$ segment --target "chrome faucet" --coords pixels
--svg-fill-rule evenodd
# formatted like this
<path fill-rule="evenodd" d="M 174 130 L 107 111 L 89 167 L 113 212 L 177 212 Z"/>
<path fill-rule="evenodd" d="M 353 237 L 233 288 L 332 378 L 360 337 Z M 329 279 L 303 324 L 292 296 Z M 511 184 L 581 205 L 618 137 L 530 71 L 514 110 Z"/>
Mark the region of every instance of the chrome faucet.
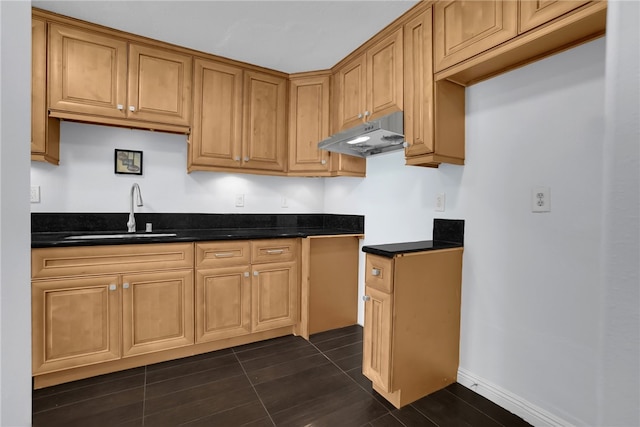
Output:
<path fill-rule="evenodd" d="M 131 188 L 130 199 L 130 210 L 128 222 L 127 221 L 128 232 L 131 233 L 136 231 L 136 225 L 134 213 L 134 194 L 137 188 L 137 198 L 136 205 L 139 207 L 143 206 L 143 202 L 139 185 L 136 183 L 134 183 Z"/>

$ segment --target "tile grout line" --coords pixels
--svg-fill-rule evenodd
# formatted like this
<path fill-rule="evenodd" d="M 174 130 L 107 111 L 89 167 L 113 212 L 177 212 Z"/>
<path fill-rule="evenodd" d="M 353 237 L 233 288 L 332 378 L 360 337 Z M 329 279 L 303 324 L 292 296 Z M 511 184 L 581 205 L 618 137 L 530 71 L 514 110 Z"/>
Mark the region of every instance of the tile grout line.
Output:
<path fill-rule="evenodd" d="M 142 426 L 144 427 L 145 423 L 145 417 L 146 403 L 147 373 L 147 365 L 145 365 L 144 370 L 143 394 L 142 409 Z"/>
<path fill-rule="evenodd" d="M 232 347 L 231 349 L 232 351 L 234 356 L 239 364 L 243 372 L 255 394 L 258 400 L 264 409 L 269 418 L 270 421 L 272 422 L 273 426 L 276 426 L 275 422 L 272 417 L 270 412 L 267 409 L 265 405 L 255 387 L 253 383 L 249 377 L 242 363 L 238 357 L 234 349 Z"/>

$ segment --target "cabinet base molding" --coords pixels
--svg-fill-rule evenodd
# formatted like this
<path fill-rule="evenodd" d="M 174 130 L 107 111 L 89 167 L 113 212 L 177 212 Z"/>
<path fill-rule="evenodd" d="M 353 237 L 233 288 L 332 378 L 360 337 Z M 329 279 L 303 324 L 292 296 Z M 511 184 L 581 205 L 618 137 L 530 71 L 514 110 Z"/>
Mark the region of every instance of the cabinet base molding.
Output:
<path fill-rule="evenodd" d="M 435 384 L 428 388 L 424 388 L 419 392 L 412 393 L 408 392 L 403 393 L 403 390 L 397 390 L 393 392 L 388 392 L 374 383 L 372 383 L 373 390 L 374 390 L 397 408 L 399 409 L 404 406 L 414 402 L 419 399 L 444 388 L 447 386 L 456 382 L 456 378 L 453 378 L 439 384 Z"/>
<path fill-rule="evenodd" d="M 413 157 L 406 157 L 406 165 L 418 166 L 427 167 L 438 168 L 441 163 L 444 163 L 460 165 L 464 165 L 464 159 L 434 154 L 428 154 L 428 155 Z"/>
<path fill-rule="evenodd" d="M 196 355 L 227 348 L 269 339 L 293 334 L 294 327 L 290 326 L 277 329 L 206 343 L 191 345 L 179 348 L 148 354 L 120 359 L 115 361 L 107 362 L 39 375 L 33 377 L 33 388 L 38 389 L 87 378 L 147 365 Z"/>
<path fill-rule="evenodd" d="M 190 134 L 190 126 L 184 126 L 158 123 L 127 119 L 122 119 L 97 116 L 86 116 L 82 114 L 63 112 L 64 111 L 51 110 L 49 113 L 50 118 L 93 124 L 140 129 L 152 131 L 157 131 L 180 134 Z"/>

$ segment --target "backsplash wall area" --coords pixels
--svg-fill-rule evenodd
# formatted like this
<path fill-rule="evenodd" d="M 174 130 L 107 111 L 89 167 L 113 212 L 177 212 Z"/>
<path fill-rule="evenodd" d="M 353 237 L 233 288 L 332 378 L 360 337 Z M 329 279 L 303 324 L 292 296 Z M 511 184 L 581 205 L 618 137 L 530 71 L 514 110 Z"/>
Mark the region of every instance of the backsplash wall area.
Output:
<path fill-rule="evenodd" d="M 222 173 L 218 172 L 193 172 L 187 175 L 187 144 L 185 135 L 112 127 L 63 121 L 61 125 L 60 166 L 55 166 L 40 162 L 31 162 L 31 186 L 40 186 L 41 202 L 31 204 L 31 212 L 129 212 L 130 189 L 133 183 L 139 183 L 145 206 L 135 208 L 136 212 L 219 213 L 323 213 L 323 180 L 318 178 L 304 178 Z M 114 174 L 114 150 L 116 149 L 143 151 L 143 176 Z M 236 195 L 244 195 L 244 207 L 235 207 Z M 283 209 L 283 196 L 288 207 Z"/>

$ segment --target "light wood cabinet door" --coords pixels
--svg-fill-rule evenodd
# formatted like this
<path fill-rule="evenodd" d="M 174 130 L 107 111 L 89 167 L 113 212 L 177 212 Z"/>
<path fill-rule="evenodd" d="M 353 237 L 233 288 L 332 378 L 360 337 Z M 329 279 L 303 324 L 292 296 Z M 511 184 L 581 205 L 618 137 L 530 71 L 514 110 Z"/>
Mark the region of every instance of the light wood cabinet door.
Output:
<path fill-rule="evenodd" d="M 128 94 L 127 117 L 134 119 L 155 122 L 189 126 L 191 117 L 192 57 L 163 49 L 131 43 L 129 47 L 128 82 Z"/>
<path fill-rule="evenodd" d="M 434 124 L 434 95 L 432 45 L 432 9 L 430 8 L 409 22 L 404 27 L 405 42 L 404 57 L 405 66 L 404 71 L 405 78 L 404 85 L 404 128 L 406 141 L 409 145 L 405 150 L 406 157 L 417 156 L 434 152 L 433 128 Z"/>
<path fill-rule="evenodd" d="M 338 132 L 352 127 L 361 123 L 365 120 L 364 113 L 366 109 L 366 55 L 359 55 L 337 70 L 334 76 L 334 95 L 336 106 L 334 132 Z"/>
<path fill-rule="evenodd" d="M 57 371 L 73 367 L 88 365 L 113 360 L 120 358 L 120 300 L 121 296 L 117 275 L 95 277 L 37 281 L 32 283 L 32 369 L 34 374 Z"/>
<path fill-rule="evenodd" d="M 252 266 L 252 331 L 257 332 L 296 324 L 298 320 L 298 283 L 297 262 L 269 263 Z"/>
<path fill-rule="evenodd" d="M 55 165 L 59 164 L 59 121 L 48 117 L 47 100 L 47 73 L 46 52 L 47 48 L 46 21 L 33 18 L 32 23 L 32 72 L 31 95 L 31 160 L 45 161 Z"/>
<path fill-rule="evenodd" d="M 394 32 L 371 47 L 366 53 L 366 77 L 367 97 L 365 114 L 367 120 L 375 119 L 394 112 L 403 110 L 403 30 L 401 26 Z"/>
<path fill-rule="evenodd" d="M 286 153 L 287 80 L 273 75 L 249 70 L 244 72 L 244 91 L 243 158 L 243 167 L 262 170 L 285 171 Z"/>
<path fill-rule="evenodd" d="M 49 109 L 55 110 L 116 118 L 126 118 L 125 108 L 127 93 L 127 41 L 111 36 L 107 36 L 82 29 L 69 27 L 52 22 L 49 26 Z"/>
<path fill-rule="evenodd" d="M 329 120 L 330 76 L 326 74 L 315 76 L 293 77 L 290 82 L 289 103 L 289 159 L 288 168 L 290 172 L 327 173 L 330 167 L 328 151 L 318 149 L 318 143 L 329 136 Z"/>
<path fill-rule="evenodd" d="M 241 266 L 212 269 L 198 270 L 196 274 L 196 342 L 204 342 L 244 335 L 251 333 L 251 290 L 250 265 Z"/>
<path fill-rule="evenodd" d="M 204 59 L 195 59 L 193 114 L 193 124 L 188 157 L 189 167 L 196 166 L 240 167 L 241 163 L 242 139 L 242 102 L 243 72 L 241 68 Z"/>
<path fill-rule="evenodd" d="M 193 269 L 153 273 L 128 274 L 122 276 L 123 300 L 123 324 L 122 329 L 123 357 L 142 354 L 194 344 L 193 285 Z"/>
<path fill-rule="evenodd" d="M 391 392 L 391 382 L 392 326 L 393 300 L 392 295 L 366 285 L 365 290 L 364 325 L 363 334 L 363 374 L 384 391 Z"/>
<path fill-rule="evenodd" d="M 585 4 L 589 3 L 589 1 L 571 0 L 520 0 L 519 29 L 519 34 L 527 31 L 552 20 Z"/>
<path fill-rule="evenodd" d="M 437 72 L 463 61 L 500 44 L 516 36 L 518 28 L 517 24 L 518 2 L 511 0 L 494 0 L 470 1 L 449 0 L 434 3 L 434 67 Z"/>

